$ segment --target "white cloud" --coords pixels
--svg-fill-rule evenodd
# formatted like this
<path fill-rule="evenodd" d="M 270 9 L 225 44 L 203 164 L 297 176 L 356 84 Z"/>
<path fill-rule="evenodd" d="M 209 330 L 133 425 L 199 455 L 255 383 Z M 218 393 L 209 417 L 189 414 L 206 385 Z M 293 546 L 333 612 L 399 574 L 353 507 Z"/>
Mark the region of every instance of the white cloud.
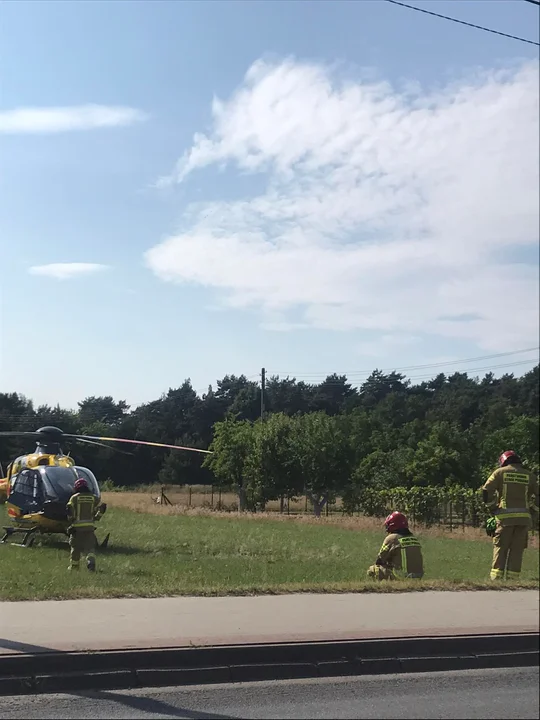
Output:
<path fill-rule="evenodd" d="M 420 342 L 420 338 L 413 335 L 387 334 L 383 334 L 373 341 L 365 341 L 358 344 L 357 349 L 357 355 L 381 358 L 388 357 L 403 349 L 416 344 Z"/>
<path fill-rule="evenodd" d="M 370 329 L 388 335 L 416 335 L 424 332 L 474 340 L 483 348 L 497 350 L 510 343 L 528 347 L 538 336 L 538 267 L 503 263 L 503 254 L 538 245 L 539 213 L 539 72 L 535 61 L 511 69 L 478 73 L 437 91 L 423 92 L 410 83 L 402 93 L 385 83 L 341 82 L 326 66 L 288 61 L 276 65 L 258 61 L 247 73 L 241 86 L 228 100 L 212 102 L 213 124 L 210 135 L 196 134 L 191 148 L 178 160 L 174 175 L 159 182 L 185 182 L 194 171 L 209 165 L 233 164 L 242 173 L 267 173 L 268 181 L 265 193 L 231 202 L 200 203 L 188 209 L 183 230 L 163 240 L 144 255 L 147 264 L 163 281 L 195 283 L 220 290 L 229 307 L 261 307 L 265 319 L 279 314 L 279 330 L 288 327 L 287 313 L 294 310 L 295 322 L 326 329 Z"/>
<path fill-rule="evenodd" d="M 37 108 L 31 107 L 0 111 L 0 133 L 11 134 L 46 134 L 95 129 L 99 128 L 125 126 L 145 120 L 147 116 L 139 110 L 134 108 L 96 105 L 85 105 L 84 106 Z"/>
<path fill-rule="evenodd" d="M 108 269 L 107 265 L 91 263 L 55 263 L 29 267 L 29 274 L 50 277 L 61 280 L 69 279 L 83 275 L 93 274 Z"/>

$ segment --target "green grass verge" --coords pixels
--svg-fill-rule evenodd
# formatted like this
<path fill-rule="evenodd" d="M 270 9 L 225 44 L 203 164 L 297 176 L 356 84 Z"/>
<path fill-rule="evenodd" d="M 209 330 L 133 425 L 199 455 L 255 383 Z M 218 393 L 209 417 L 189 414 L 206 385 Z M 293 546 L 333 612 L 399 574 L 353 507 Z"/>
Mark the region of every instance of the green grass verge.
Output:
<path fill-rule="evenodd" d="M 98 554 L 98 572 L 90 575 L 84 567 L 76 575 L 68 572 L 68 546 L 59 536 L 45 538 L 30 549 L 0 545 L 0 600 L 18 600 L 185 595 L 261 594 L 307 591 L 316 592 L 387 592 L 435 589 L 538 588 L 538 550 L 528 549 L 525 554 L 522 581 L 508 585 L 492 583 L 488 580 L 492 546 L 485 542 L 434 537 L 423 538 L 426 578 L 423 582 L 366 582 L 365 570 L 374 561 L 384 534 L 371 531 L 356 532 L 335 526 L 240 518 L 145 514 L 112 507 L 98 526 L 98 539 L 111 532 L 109 548 Z"/>

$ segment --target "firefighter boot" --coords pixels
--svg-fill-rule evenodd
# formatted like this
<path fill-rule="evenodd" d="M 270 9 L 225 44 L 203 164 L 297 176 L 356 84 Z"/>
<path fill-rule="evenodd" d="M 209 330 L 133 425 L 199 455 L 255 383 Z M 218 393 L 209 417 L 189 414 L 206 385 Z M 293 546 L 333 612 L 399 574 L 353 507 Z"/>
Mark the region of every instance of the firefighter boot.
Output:
<path fill-rule="evenodd" d="M 96 564 L 95 555 L 91 554 L 87 556 L 87 569 L 90 571 L 94 572 L 96 569 Z"/>

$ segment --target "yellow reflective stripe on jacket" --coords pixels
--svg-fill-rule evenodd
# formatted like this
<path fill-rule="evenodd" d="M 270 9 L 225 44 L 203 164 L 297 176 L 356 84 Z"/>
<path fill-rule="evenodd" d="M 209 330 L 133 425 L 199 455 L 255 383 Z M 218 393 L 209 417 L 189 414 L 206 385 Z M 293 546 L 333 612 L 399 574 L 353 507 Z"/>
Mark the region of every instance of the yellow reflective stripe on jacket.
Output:
<path fill-rule="evenodd" d="M 506 519 L 512 519 L 519 518 L 530 519 L 530 512 L 498 512 L 496 516 L 497 518 Z"/>
<path fill-rule="evenodd" d="M 421 546 L 417 538 L 408 536 L 406 537 L 400 537 L 398 540 L 400 546 L 401 552 L 402 570 L 406 576 L 408 573 L 407 552 L 406 551 L 407 547 Z"/>
<path fill-rule="evenodd" d="M 510 472 L 504 472 L 502 477 L 503 487 L 503 491 L 499 506 L 501 508 L 507 508 L 507 493 L 510 485 L 521 485 L 523 492 L 523 500 L 526 501 L 527 493 L 527 487 L 529 483 L 529 474 Z"/>
<path fill-rule="evenodd" d="M 408 536 L 406 537 L 400 537 L 398 541 L 401 547 L 414 546 L 420 546 L 420 542 L 419 541 L 416 537 Z"/>
<path fill-rule="evenodd" d="M 401 569 L 404 574 L 407 574 L 408 570 L 407 563 L 407 556 L 406 549 L 402 547 L 401 548 L 401 563 L 402 567 Z"/>
<path fill-rule="evenodd" d="M 94 527 L 95 498 L 91 495 L 75 495 L 70 500 L 68 504 L 73 513 L 73 516 L 71 525 L 74 527 Z"/>
<path fill-rule="evenodd" d="M 516 483 L 528 485 L 529 481 L 529 474 L 520 473 L 506 472 L 503 475 L 503 483 L 509 482 L 512 483 Z"/>

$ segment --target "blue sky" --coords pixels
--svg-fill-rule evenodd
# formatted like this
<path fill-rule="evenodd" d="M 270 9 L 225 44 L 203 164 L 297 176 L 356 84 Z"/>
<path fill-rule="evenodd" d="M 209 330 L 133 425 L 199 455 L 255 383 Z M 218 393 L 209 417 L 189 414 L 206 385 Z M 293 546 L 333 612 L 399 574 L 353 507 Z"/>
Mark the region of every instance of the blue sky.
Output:
<path fill-rule="evenodd" d="M 227 373 L 258 375 L 260 368 L 314 380 L 334 371 L 351 371 L 358 382 L 372 369 L 424 365 L 536 347 L 538 338 L 538 48 L 425 15 L 379 0 L 358 2 L 58 2 L 17 0 L 0 4 L 0 214 L 1 304 L 0 391 L 19 391 L 38 402 L 73 406 L 87 395 L 111 394 L 134 405 L 153 399 L 189 377 L 200 392 Z M 537 41 L 539 8 L 519 0 L 444 1 L 409 3 Z M 496 372 L 525 372 L 538 358 L 535 352 L 452 366 L 447 369 L 479 368 L 531 360 Z M 410 372 L 410 376 L 434 375 L 440 367 Z"/>

